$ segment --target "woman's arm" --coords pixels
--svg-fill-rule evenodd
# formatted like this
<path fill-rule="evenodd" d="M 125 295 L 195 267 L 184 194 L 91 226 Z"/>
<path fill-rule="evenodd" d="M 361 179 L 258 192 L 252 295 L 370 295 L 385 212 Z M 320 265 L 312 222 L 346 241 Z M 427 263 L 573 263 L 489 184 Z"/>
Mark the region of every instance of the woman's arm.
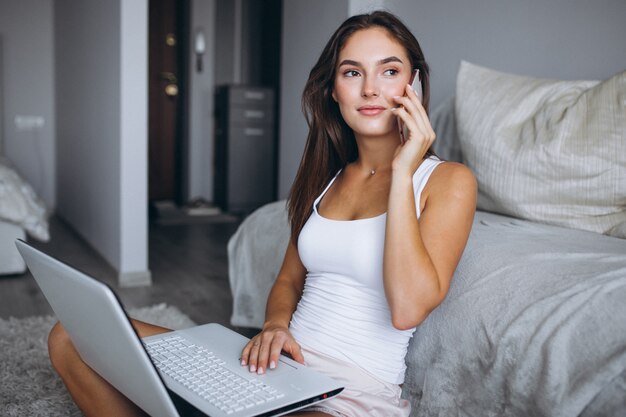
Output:
<path fill-rule="evenodd" d="M 291 355 L 297 362 L 304 363 L 300 347 L 288 330 L 290 321 L 303 292 L 306 270 L 299 257 L 295 244 L 290 240 L 281 269 L 268 297 L 266 312 L 266 319 L 262 331 L 250 340 L 242 352 L 241 365 L 248 365 L 251 372 L 264 373 L 267 368 L 273 369 L 278 364 L 279 356 L 283 350 Z"/>
<path fill-rule="evenodd" d="M 399 147 L 392 164 L 393 172 L 388 204 L 383 267 L 383 278 L 386 297 L 390 307 L 393 325 L 399 329 L 409 329 L 421 323 L 443 300 L 448 291 L 451 279 L 465 247 L 471 229 L 476 203 L 476 181 L 470 170 L 461 164 L 451 163 L 440 164 L 431 175 L 423 193 L 427 197 L 419 221 L 416 214 L 416 204 L 412 178 L 427 151 L 435 139 L 435 134 L 425 111 L 412 89 L 407 87 L 407 95 L 395 99 L 402 107 L 393 110 L 409 130 L 409 139 Z"/>
<path fill-rule="evenodd" d="M 392 179 L 387 219 L 383 267 L 384 286 L 386 295 L 390 308 L 394 327 L 401 329 L 409 329 L 421 323 L 435 307 L 441 303 L 448 291 L 451 279 L 465 247 L 471 227 L 475 210 L 476 194 L 476 183 L 473 175 L 464 165 L 453 163 L 445 163 L 438 166 L 430 177 L 428 185 L 428 196 L 419 221 L 416 216 L 415 197 L 411 177 L 398 175 Z"/>

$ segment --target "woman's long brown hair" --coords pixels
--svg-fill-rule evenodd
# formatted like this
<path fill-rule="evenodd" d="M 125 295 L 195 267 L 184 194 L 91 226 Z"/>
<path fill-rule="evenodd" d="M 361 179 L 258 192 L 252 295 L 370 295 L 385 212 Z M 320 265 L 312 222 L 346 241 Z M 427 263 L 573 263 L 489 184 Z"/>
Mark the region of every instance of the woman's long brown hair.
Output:
<path fill-rule="evenodd" d="M 430 94 L 429 81 L 429 69 L 418 41 L 403 23 L 391 13 L 384 11 L 376 11 L 371 13 L 353 16 L 344 21 L 331 37 L 311 71 L 302 95 L 302 107 L 309 129 L 304 151 L 296 176 L 288 197 L 288 215 L 291 227 L 291 239 L 296 245 L 299 234 L 311 213 L 314 201 L 335 174 L 348 163 L 358 159 L 358 149 L 353 132 L 341 116 L 338 104 L 333 100 L 332 95 L 339 53 L 350 36 L 357 31 L 375 27 L 384 28 L 406 49 L 412 68 L 420 70 L 424 107 L 427 112 Z"/>

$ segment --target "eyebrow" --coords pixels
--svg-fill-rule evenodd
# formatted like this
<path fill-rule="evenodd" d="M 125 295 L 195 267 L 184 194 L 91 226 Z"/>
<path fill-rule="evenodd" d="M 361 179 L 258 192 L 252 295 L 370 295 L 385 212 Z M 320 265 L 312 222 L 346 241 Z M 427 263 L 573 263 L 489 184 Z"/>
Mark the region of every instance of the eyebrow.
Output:
<path fill-rule="evenodd" d="M 386 64 L 390 62 L 396 62 L 403 63 L 403 61 L 399 58 L 395 56 L 389 56 L 391 57 L 384 58 L 378 61 L 377 63 L 378 65 L 382 65 Z M 357 61 L 347 59 L 342 61 L 339 65 L 339 67 L 343 66 L 344 65 L 350 65 L 362 67 L 361 63 Z"/>

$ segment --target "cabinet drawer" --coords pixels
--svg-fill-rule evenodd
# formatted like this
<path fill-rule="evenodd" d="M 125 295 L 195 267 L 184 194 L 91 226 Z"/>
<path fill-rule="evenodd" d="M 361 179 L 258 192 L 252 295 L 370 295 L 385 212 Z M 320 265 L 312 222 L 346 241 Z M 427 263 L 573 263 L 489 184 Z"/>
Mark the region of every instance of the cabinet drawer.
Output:
<path fill-rule="evenodd" d="M 229 109 L 229 122 L 236 124 L 269 124 L 273 123 L 273 109 L 269 106 L 256 106 L 236 107 L 234 106 Z"/>
<path fill-rule="evenodd" d="M 231 104 L 258 105 L 270 105 L 273 101 L 273 91 L 268 89 L 249 87 L 234 87 L 229 89 L 229 100 Z"/>
<path fill-rule="evenodd" d="M 269 141 L 271 144 L 273 133 L 273 129 L 269 126 L 260 125 L 242 126 L 231 126 L 229 128 L 229 147 L 237 146 L 240 143 L 246 143 L 251 140 L 256 140 Z"/>
<path fill-rule="evenodd" d="M 274 170 L 273 133 L 271 129 L 254 127 L 256 128 L 235 128 L 230 131 L 228 147 L 228 169 L 227 194 L 230 209 L 241 207 L 245 208 L 246 204 L 252 207 L 261 205 L 272 200 L 273 194 Z"/>

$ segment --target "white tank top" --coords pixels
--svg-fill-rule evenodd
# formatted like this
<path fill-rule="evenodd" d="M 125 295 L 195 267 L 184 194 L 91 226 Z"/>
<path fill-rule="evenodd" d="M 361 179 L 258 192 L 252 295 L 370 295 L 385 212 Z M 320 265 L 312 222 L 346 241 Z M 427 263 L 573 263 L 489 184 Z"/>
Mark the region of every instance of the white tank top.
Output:
<path fill-rule="evenodd" d="M 399 330 L 393 327 L 383 285 L 383 255 L 386 213 L 370 218 L 347 221 L 333 220 L 322 217 L 317 210 L 319 202 L 337 177 L 339 171 L 314 203 L 313 212 L 301 231 L 298 240 L 299 255 L 307 271 L 303 294 L 292 317 L 290 330 L 297 341 L 324 354 L 353 363 L 386 382 L 397 384 L 403 383 L 406 366 L 405 360 L 408 344 L 415 329 Z M 441 161 L 433 156 L 422 162 L 413 177 L 413 183 L 418 219 L 420 215 L 420 195 L 434 169 Z"/>

